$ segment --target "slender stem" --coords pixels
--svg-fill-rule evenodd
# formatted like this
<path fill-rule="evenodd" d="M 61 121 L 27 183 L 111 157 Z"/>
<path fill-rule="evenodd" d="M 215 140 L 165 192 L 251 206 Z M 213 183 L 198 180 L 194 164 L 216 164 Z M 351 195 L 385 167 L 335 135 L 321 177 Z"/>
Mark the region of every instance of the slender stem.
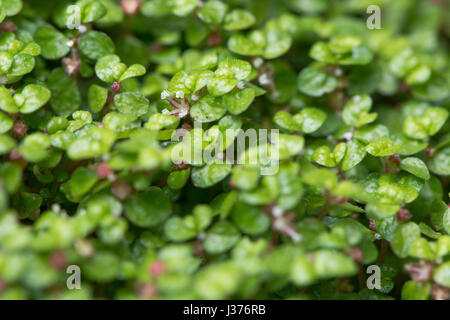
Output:
<path fill-rule="evenodd" d="M 328 207 L 330 203 L 330 194 L 329 190 L 325 190 L 325 197 L 324 204 L 322 208 L 320 213 L 319 214 L 318 219 L 321 220 L 325 217 L 328 211 Z"/>
<path fill-rule="evenodd" d="M 344 173 L 341 167 L 339 165 L 337 166 L 338 172 L 338 173 L 341 179 L 346 180 L 345 174 Z"/>
<path fill-rule="evenodd" d="M 388 248 L 388 243 L 385 239 L 381 239 L 381 242 L 380 253 L 378 261 L 378 265 L 382 265 L 384 263 L 386 256 Z"/>
<path fill-rule="evenodd" d="M 360 290 L 364 289 L 366 285 L 366 282 L 364 269 L 362 264 L 360 263 L 358 263 L 358 281 Z"/>

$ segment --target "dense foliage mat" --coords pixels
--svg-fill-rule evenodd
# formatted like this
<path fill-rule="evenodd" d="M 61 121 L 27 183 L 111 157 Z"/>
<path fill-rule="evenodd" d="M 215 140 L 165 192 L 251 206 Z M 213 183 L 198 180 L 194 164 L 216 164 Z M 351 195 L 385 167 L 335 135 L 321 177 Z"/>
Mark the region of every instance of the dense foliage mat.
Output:
<path fill-rule="evenodd" d="M 0 299 L 127 299 L 131 298 L 194 299 L 450 299 L 450 232 L 449 187 L 450 163 L 449 85 L 450 71 L 448 2 L 433 0 L 234 0 L 230 1 L 168 0 L 76 0 L 0 0 Z M 246 151 L 238 155 L 236 141 L 252 129 L 272 129 L 266 144 L 246 145 Z M 258 154 L 263 147 L 278 151 L 274 170 L 260 158 L 255 162 L 239 161 L 238 156 Z M 381 6 L 381 29 L 370 28 L 368 5 Z M 225 152 L 231 150 L 234 161 L 224 161 Z M 191 154 L 210 154 L 209 162 Z"/>

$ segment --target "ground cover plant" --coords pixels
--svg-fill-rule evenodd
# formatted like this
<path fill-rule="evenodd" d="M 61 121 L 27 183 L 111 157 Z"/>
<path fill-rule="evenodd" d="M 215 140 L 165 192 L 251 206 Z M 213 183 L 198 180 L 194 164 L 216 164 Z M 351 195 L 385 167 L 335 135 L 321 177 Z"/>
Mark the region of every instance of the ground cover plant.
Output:
<path fill-rule="evenodd" d="M 450 71 L 448 2 L 435 0 L 232 0 L 228 1 L 170 0 L 0 0 L 0 299 L 450 299 L 450 229 L 449 190 L 450 160 L 449 87 Z M 275 170 L 266 173 L 267 162 L 223 161 L 226 150 L 235 156 L 255 154 L 268 145 L 278 151 Z M 235 146 L 239 133 L 253 129 L 278 130 L 265 145 L 246 145 L 246 152 L 238 155 Z M 367 7 L 381 8 L 379 26 Z M 190 157 L 197 152 L 210 154 L 212 161 Z"/>

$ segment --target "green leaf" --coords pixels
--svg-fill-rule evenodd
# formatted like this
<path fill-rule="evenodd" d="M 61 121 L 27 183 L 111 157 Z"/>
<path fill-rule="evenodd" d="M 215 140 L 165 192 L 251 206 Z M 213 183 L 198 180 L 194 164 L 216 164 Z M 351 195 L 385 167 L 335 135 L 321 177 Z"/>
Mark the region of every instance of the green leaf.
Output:
<path fill-rule="evenodd" d="M 219 221 L 214 224 L 208 231 L 205 239 L 203 243 L 204 248 L 208 254 L 217 254 L 225 252 L 230 249 L 239 241 L 240 237 L 239 232 L 235 226 L 229 222 L 225 221 Z"/>
<path fill-rule="evenodd" d="M 216 76 L 209 80 L 207 87 L 208 87 L 208 92 L 214 96 L 221 96 L 231 91 L 238 84 L 238 80 L 224 76 Z"/>
<path fill-rule="evenodd" d="M 321 146 L 315 150 L 312 156 L 312 159 L 319 164 L 323 166 L 329 167 L 333 167 L 336 166 L 336 162 L 333 155 L 328 146 Z"/>
<path fill-rule="evenodd" d="M 242 90 L 231 92 L 223 96 L 223 103 L 230 113 L 237 115 L 245 111 L 250 105 L 253 101 L 255 96 L 255 90 L 252 88 L 247 88 Z"/>
<path fill-rule="evenodd" d="M 86 24 L 87 23 L 93 22 L 100 19 L 101 18 L 107 13 L 106 8 L 100 1 L 96 0 L 88 0 L 84 1 L 82 0 L 80 1 L 79 1 L 81 8 L 81 22 Z"/>
<path fill-rule="evenodd" d="M 182 170 L 171 172 L 169 175 L 167 179 L 167 183 L 170 188 L 176 190 L 178 190 L 184 187 L 188 180 L 189 179 L 191 170 L 189 169 L 184 169 L 186 170 Z"/>
<path fill-rule="evenodd" d="M 68 156 L 72 159 L 77 160 L 82 159 L 86 159 L 98 157 L 108 153 L 111 146 L 115 139 L 115 133 L 107 129 L 103 129 L 98 127 L 90 127 L 82 132 L 86 134 L 71 143 L 68 147 L 67 152 Z"/>
<path fill-rule="evenodd" d="M 294 283 L 300 286 L 308 285 L 314 282 L 317 277 L 315 269 L 313 265 L 307 257 L 302 256 L 300 257 L 296 257 L 292 264 L 291 274 L 291 278 Z"/>
<path fill-rule="evenodd" d="M 290 48 L 292 43 L 292 39 L 284 30 L 280 30 L 276 28 L 266 28 L 265 37 L 266 46 L 263 52 L 263 57 L 266 59 L 274 59 L 286 53 Z"/>
<path fill-rule="evenodd" d="M 0 73 L 2 73 L 6 74 L 11 67 L 13 63 L 13 55 L 7 52 L 0 52 Z"/>
<path fill-rule="evenodd" d="M 52 60 L 60 58 L 68 54 L 71 49 L 69 44 L 69 39 L 60 32 L 54 28 L 50 26 L 42 26 L 38 28 L 34 37 L 36 42 L 41 48 L 41 53 L 44 58 Z"/>
<path fill-rule="evenodd" d="M 420 233 L 421 235 L 420 229 L 417 224 L 412 222 L 408 222 L 399 226 L 394 233 L 391 243 L 391 247 L 395 254 L 401 258 L 404 258 L 410 255 L 413 245 L 416 240 L 420 238 Z"/>
<path fill-rule="evenodd" d="M 16 55 L 15 55 L 13 59 L 13 63 L 8 73 L 9 76 L 21 76 L 31 72 L 35 66 L 35 61 L 34 57 L 27 54 L 20 53 Z"/>
<path fill-rule="evenodd" d="M 152 227 L 161 224 L 172 212 L 172 206 L 168 197 L 157 187 L 151 187 L 146 191 L 134 194 L 125 201 L 125 216 L 135 225 L 143 228 L 148 227 Z"/>
<path fill-rule="evenodd" d="M 16 145 L 15 140 L 8 136 L 3 134 L 0 134 L 0 155 L 3 155 L 9 153 Z"/>
<path fill-rule="evenodd" d="M 364 95 L 362 96 L 354 96 L 345 106 L 342 115 L 344 120 L 346 124 L 350 126 L 359 127 L 374 121 L 377 117 L 377 113 L 369 113 L 372 106 L 372 100 L 370 96 Z"/>
<path fill-rule="evenodd" d="M 25 86 L 21 92 L 25 99 L 22 105 L 18 106 L 21 113 L 31 113 L 39 109 L 49 101 L 51 94 L 50 90 L 45 87 L 41 85 L 30 84 Z"/>
<path fill-rule="evenodd" d="M 369 217 L 375 219 L 383 219 L 388 218 L 393 216 L 399 211 L 401 207 L 398 205 L 382 203 L 371 203 L 367 204 L 365 209 Z"/>
<path fill-rule="evenodd" d="M 185 16 L 191 13 L 197 6 L 200 0 L 177 0 L 172 3 L 173 8 L 172 9 L 173 13 L 178 16 Z"/>
<path fill-rule="evenodd" d="M 357 267 L 351 258 L 343 254 L 336 251 L 328 250 L 323 249 L 318 251 L 313 254 L 314 259 L 313 262 L 315 273 L 318 277 L 325 278 L 338 277 L 342 277 L 354 275 L 357 271 Z"/>
<path fill-rule="evenodd" d="M 257 21 L 253 14 L 249 11 L 241 9 L 235 9 L 226 14 L 224 21 L 224 25 L 223 26 L 225 30 L 231 31 L 240 30 L 248 28 L 253 25 Z"/>
<path fill-rule="evenodd" d="M 146 128 L 153 130 L 160 130 L 165 128 L 172 129 L 177 128 L 180 121 L 180 118 L 177 117 L 172 115 L 165 114 L 161 114 L 157 113 L 158 114 L 153 114 L 145 125 Z"/>
<path fill-rule="evenodd" d="M 238 188 L 244 190 L 252 190 L 257 186 L 258 180 L 260 176 L 259 169 L 250 167 L 242 166 L 233 167 L 231 180 L 234 185 Z"/>
<path fill-rule="evenodd" d="M 255 236 L 264 232 L 269 228 L 271 221 L 268 215 L 263 211 L 257 208 L 248 205 L 243 203 L 237 203 L 233 208 L 231 215 L 231 219 L 236 226 L 244 233 Z"/>
<path fill-rule="evenodd" d="M 433 136 L 439 131 L 446 121 L 448 117 L 448 111 L 442 108 L 436 107 L 429 107 L 421 114 L 417 116 L 408 117 L 403 124 L 403 132 L 408 136 L 415 139 L 424 139 L 429 136 Z"/>
<path fill-rule="evenodd" d="M 22 169 L 18 164 L 10 162 L 6 162 L 0 165 L 0 178 L 6 190 L 10 194 L 14 194 L 19 188 L 21 183 L 22 175 Z"/>
<path fill-rule="evenodd" d="M 408 157 L 410 158 L 403 159 L 400 164 L 400 168 L 415 175 L 416 176 L 425 180 L 429 180 L 430 176 L 428 169 L 425 163 L 421 160 L 417 158 L 413 157 Z"/>
<path fill-rule="evenodd" d="M 417 85 L 413 87 L 413 94 L 420 99 L 432 101 L 441 101 L 449 96 L 448 87 L 449 86 L 448 79 L 444 76 L 442 74 L 432 73 L 428 80 L 424 83 Z"/>
<path fill-rule="evenodd" d="M 108 55 L 100 58 L 97 62 L 95 66 L 95 71 L 98 78 L 105 82 L 109 82 L 110 83 L 118 80 L 125 71 L 127 69 L 126 65 L 120 62 L 120 58 L 116 55 Z"/>
<path fill-rule="evenodd" d="M 206 123 L 218 120 L 226 113 L 226 109 L 222 102 L 222 98 L 218 97 L 215 97 L 211 95 L 206 95 L 198 101 L 191 107 L 190 114 L 192 118 L 200 122 L 204 122 Z"/>
<path fill-rule="evenodd" d="M 250 63 L 246 61 L 237 59 L 232 59 L 228 58 L 223 60 L 219 62 L 218 67 L 215 73 L 219 75 L 223 75 L 226 76 L 232 74 L 235 79 L 240 80 L 245 80 L 250 74 L 252 70 L 252 67 Z"/>
<path fill-rule="evenodd" d="M 366 149 L 362 143 L 356 140 L 352 140 L 348 142 L 347 141 L 345 154 L 341 162 L 341 166 L 344 171 L 350 170 L 352 168 L 359 164 L 365 157 L 367 153 Z"/>
<path fill-rule="evenodd" d="M 224 18 L 226 11 L 227 7 L 223 2 L 214 0 L 209 0 L 211 1 L 206 2 L 197 13 L 199 18 L 203 21 L 209 24 L 217 25 L 221 23 Z"/>
<path fill-rule="evenodd" d="M 286 159 L 292 156 L 299 154 L 303 150 L 304 142 L 304 137 L 296 135 L 278 134 L 278 149 L 280 159 Z M 268 156 L 272 156 L 271 152 L 269 153 L 270 150 L 268 150 Z M 264 154 L 261 155 L 264 157 Z"/>
<path fill-rule="evenodd" d="M 319 97 L 325 94 L 333 91 L 337 88 L 338 84 L 337 79 L 323 71 L 317 69 L 315 68 L 309 67 L 302 70 L 298 77 L 297 84 L 298 89 L 303 93 L 315 97 Z"/>
<path fill-rule="evenodd" d="M 1 103 L 0 106 L 1 110 L 2 110 L 8 113 L 17 113 L 18 109 L 10 91 L 6 87 L 2 86 L 0 86 L 0 99 Z"/>
<path fill-rule="evenodd" d="M 413 244 L 411 249 L 411 253 L 410 253 L 412 257 L 429 260 L 431 261 L 435 258 L 435 254 L 432 249 L 430 244 L 427 240 L 423 238 L 418 238 Z"/>
<path fill-rule="evenodd" d="M 421 283 L 413 281 L 408 281 L 403 285 L 401 295 L 403 300 L 427 300 L 429 297 L 431 290 L 431 284 L 429 283 Z"/>
<path fill-rule="evenodd" d="M 88 94 L 88 102 L 89 106 L 93 112 L 100 112 L 106 103 L 108 95 L 108 89 L 107 89 L 95 84 L 94 84 L 89 87 Z"/>
<path fill-rule="evenodd" d="M 235 53 L 248 56 L 255 55 L 255 56 L 263 54 L 265 39 L 264 35 L 259 31 L 254 31 L 250 33 L 249 38 L 248 38 L 241 34 L 234 34 L 228 39 L 227 46 L 229 50 Z M 263 40 L 260 42 L 261 38 Z"/>
<path fill-rule="evenodd" d="M 126 69 L 120 77 L 119 80 L 121 82 L 127 79 L 128 79 L 144 75 L 146 72 L 146 71 L 145 67 L 139 64 L 134 64 L 132 65 Z"/>
<path fill-rule="evenodd" d="M 1 2 L 2 7 L 6 10 L 6 15 L 9 16 L 13 16 L 18 14 L 22 9 L 23 5 L 22 0 L 2 0 L 2 4 Z"/>
<path fill-rule="evenodd" d="M 442 224 L 443 227 L 446 233 L 450 235 L 450 209 L 447 205 L 447 207 L 443 215 Z"/>
<path fill-rule="evenodd" d="M 22 154 L 25 159 L 31 162 L 38 162 L 44 160 L 48 155 L 48 151 L 47 149 L 50 145 L 50 138 L 42 133 L 38 132 L 26 136 L 19 148 L 20 153 Z"/>
<path fill-rule="evenodd" d="M 445 287 L 450 287 L 450 261 L 447 261 L 436 268 L 433 273 L 433 279 L 439 284 Z"/>
<path fill-rule="evenodd" d="M 226 178 L 230 174 L 231 170 L 231 164 L 223 163 L 211 163 L 199 168 L 194 168 L 192 171 L 192 181 L 195 186 L 201 188 L 206 188 L 216 184 Z"/>
<path fill-rule="evenodd" d="M 50 99 L 50 105 L 52 109 L 56 114 L 61 115 L 69 114 L 78 109 L 80 105 L 81 101 L 80 93 L 76 84 L 74 80 L 67 75 L 61 67 L 52 71 L 48 77 L 48 87 L 51 91 L 52 95 Z"/>
<path fill-rule="evenodd" d="M 172 241 L 179 242 L 188 240 L 194 238 L 196 235 L 196 231 L 194 227 L 192 219 L 187 219 L 193 217 L 189 216 L 184 219 L 177 217 L 170 218 L 164 225 L 164 232 L 167 238 Z"/>
<path fill-rule="evenodd" d="M 436 152 L 429 162 L 429 166 L 430 170 L 436 174 L 444 176 L 449 176 L 450 174 L 450 146 Z"/>
<path fill-rule="evenodd" d="M 331 51 L 329 47 L 326 43 L 322 42 L 316 42 L 311 48 L 309 53 L 310 57 L 318 61 L 322 62 L 331 63 L 335 63 L 337 59 L 336 58 L 335 56 Z"/>
<path fill-rule="evenodd" d="M 13 127 L 14 121 L 3 112 L 0 111 L 0 134 L 6 133 L 7 132 Z"/>
<path fill-rule="evenodd" d="M 326 113 L 318 108 L 304 108 L 301 112 L 293 116 L 293 120 L 299 125 L 304 133 L 311 133 L 317 131 L 321 127 L 324 122 L 326 118 Z"/>
<path fill-rule="evenodd" d="M 114 96 L 114 105 L 121 113 L 128 114 L 136 116 L 141 116 L 148 112 L 149 106 L 149 102 L 141 93 L 137 92 L 124 92 L 118 94 Z"/>
<path fill-rule="evenodd" d="M 114 54 L 114 45 L 111 39 L 104 33 L 92 30 L 85 33 L 79 38 L 78 43 L 79 48 L 81 52 L 91 59 L 95 60 L 99 59 L 104 56 Z"/>
<path fill-rule="evenodd" d="M 86 273 L 86 277 L 96 282 L 103 283 L 113 280 L 119 272 L 120 268 L 120 261 L 117 256 L 109 252 L 105 251 L 99 251 L 90 259 L 83 265 L 82 270 Z"/>
<path fill-rule="evenodd" d="M 73 173 L 71 177 L 70 184 L 70 192 L 71 196 L 75 199 L 79 199 L 87 193 L 95 184 L 99 179 L 95 172 L 86 168 L 77 168 Z"/>
<path fill-rule="evenodd" d="M 286 130 L 291 131 L 297 131 L 300 129 L 298 125 L 294 120 L 292 116 L 287 112 L 283 110 L 277 112 L 274 117 L 273 120 L 278 126 Z"/>
<path fill-rule="evenodd" d="M 395 154 L 401 147 L 401 145 L 394 145 L 394 144 L 391 139 L 387 138 L 381 138 L 383 139 L 373 142 L 369 143 L 366 147 L 367 152 L 372 155 L 375 156 L 379 157 L 383 157 Z"/>

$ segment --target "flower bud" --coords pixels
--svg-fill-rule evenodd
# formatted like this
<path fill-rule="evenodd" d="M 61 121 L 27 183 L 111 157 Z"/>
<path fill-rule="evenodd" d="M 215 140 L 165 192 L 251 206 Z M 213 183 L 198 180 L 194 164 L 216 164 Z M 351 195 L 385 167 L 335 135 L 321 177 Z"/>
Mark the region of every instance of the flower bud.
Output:
<path fill-rule="evenodd" d="M 58 270 L 60 270 L 64 269 L 67 265 L 67 261 L 65 255 L 63 251 L 58 250 L 58 251 L 53 252 L 50 257 L 50 265 L 54 268 Z"/>
<path fill-rule="evenodd" d="M 110 88 L 113 93 L 117 93 L 121 91 L 122 87 L 120 83 L 116 81 L 111 84 Z"/>
<path fill-rule="evenodd" d="M 27 131 L 27 125 L 24 123 L 19 121 L 14 124 L 12 132 L 17 137 L 22 137 L 26 135 Z"/>
<path fill-rule="evenodd" d="M 149 283 L 145 283 L 139 285 L 138 293 L 141 298 L 148 299 L 152 299 L 157 295 L 158 291 L 158 290 L 155 284 Z"/>
<path fill-rule="evenodd" d="M 413 281 L 422 282 L 428 281 L 428 280 L 432 278 L 433 271 L 433 267 L 432 266 L 428 261 L 423 260 L 419 262 L 421 263 L 410 263 L 405 265 L 405 269 L 409 272 Z"/>
<path fill-rule="evenodd" d="M 151 265 L 150 269 L 150 273 L 153 277 L 157 277 L 163 275 L 166 271 L 166 267 L 163 261 L 157 260 Z"/>
<path fill-rule="evenodd" d="M 109 177 L 113 172 L 112 170 L 106 162 L 103 162 L 99 164 L 96 171 L 99 178 L 105 179 Z"/>
<path fill-rule="evenodd" d="M 137 13 L 139 11 L 141 3 L 141 0 L 121 0 L 121 2 L 120 4 L 123 12 L 127 15 L 133 15 Z"/>
<path fill-rule="evenodd" d="M 411 216 L 410 211 L 404 207 L 397 212 L 397 220 L 400 222 L 405 222 L 409 220 L 410 220 Z"/>
<path fill-rule="evenodd" d="M 111 190 L 112 188 L 112 193 L 117 199 L 122 200 L 126 199 L 127 197 L 131 195 L 133 191 L 132 188 L 129 183 L 123 180 L 117 180 L 112 183 Z"/>

